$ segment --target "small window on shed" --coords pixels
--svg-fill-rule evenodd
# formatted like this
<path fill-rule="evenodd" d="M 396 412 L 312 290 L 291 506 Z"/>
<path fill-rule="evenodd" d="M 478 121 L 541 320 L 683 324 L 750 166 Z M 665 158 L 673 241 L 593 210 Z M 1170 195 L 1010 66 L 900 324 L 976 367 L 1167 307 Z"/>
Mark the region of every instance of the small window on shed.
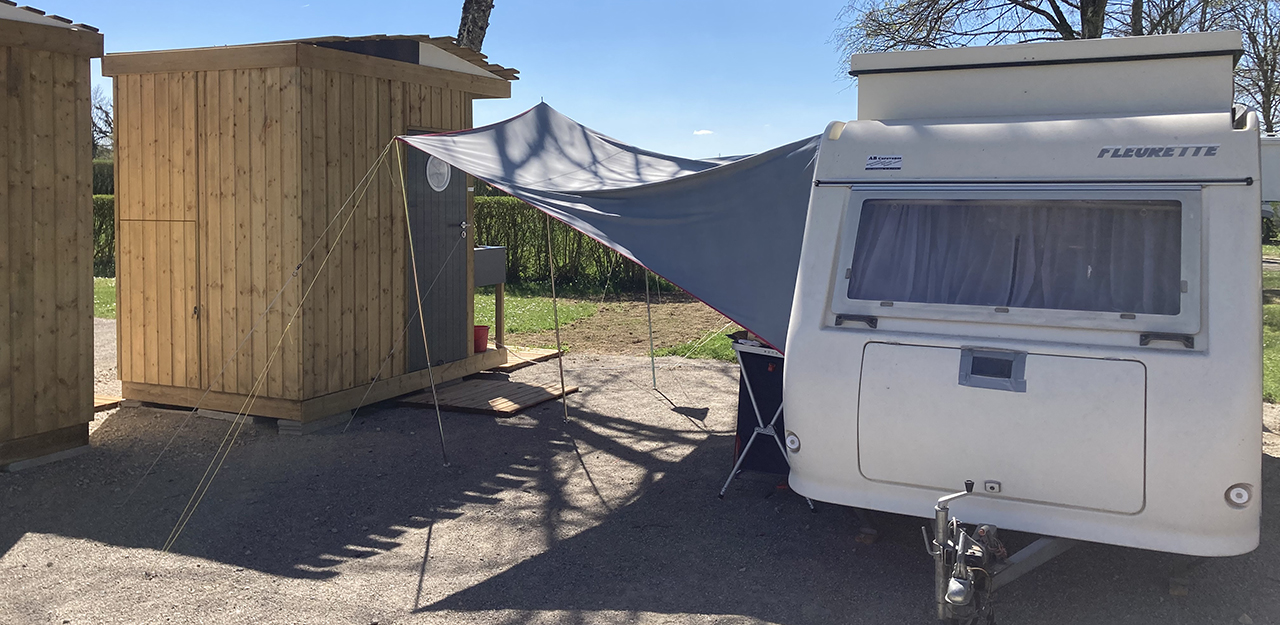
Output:
<path fill-rule="evenodd" d="M 1168 200 L 910 200 L 866 200 L 860 213 L 847 296 L 856 300 L 1173 315 L 1180 312 L 1182 219 L 1182 203 Z"/>

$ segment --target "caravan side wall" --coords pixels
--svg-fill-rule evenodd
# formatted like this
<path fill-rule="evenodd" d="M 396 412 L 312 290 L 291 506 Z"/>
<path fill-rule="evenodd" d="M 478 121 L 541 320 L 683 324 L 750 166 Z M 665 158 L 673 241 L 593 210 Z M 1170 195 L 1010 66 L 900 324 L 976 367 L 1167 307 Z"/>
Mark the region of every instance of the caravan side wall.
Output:
<path fill-rule="evenodd" d="M 1226 112 L 1138 117 L 936 123 L 850 122 L 837 139 L 824 139 L 808 219 L 786 353 L 785 407 L 788 428 L 800 438 L 801 449 L 790 454 L 792 487 L 804 495 L 829 502 L 920 516 L 929 515 L 938 496 L 961 489 L 966 478 L 996 489 L 952 504 L 958 518 L 1049 535 L 1195 555 L 1220 556 L 1245 553 L 1258 545 L 1260 510 L 1261 321 L 1258 200 L 1258 151 L 1256 119 L 1236 130 Z M 858 289 L 851 259 L 858 245 L 869 245 L 857 228 L 872 206 L 889 201 L 921 205 L 1073 206 L 1072 201 L 1142 212 L 1178 207 L 1172 269 L 1147 260 L 1144 271 L 1169 272 L 1183 283 L 1169 310 L 1068 310 L 1043 307 L 952 305 L 849 296 Z M 1031 231 L 1015 242 L 1014 255 L 1039 253 L 1047 244 Z M 1108 158 L 1100 149 L 1139 145 L 1154 158 Z M 1192 158 L 1172 145 L 1215 145 L 1212 156 Z M 1089 264 L 1078 277 L 1086 282 L 1108 279 L 1107 268 Z M 891 156 L 900 168 L 871 171 L 869 156 Z M 1248 504 L 1232 503 L 1227 492 L 1236 484 L 1250 492 Z M 1152 238 L 1148 229 L 1118 242 L 1136 246 Z M 906 209 L 894 205 L 885 210 L 905 221 Z"/>

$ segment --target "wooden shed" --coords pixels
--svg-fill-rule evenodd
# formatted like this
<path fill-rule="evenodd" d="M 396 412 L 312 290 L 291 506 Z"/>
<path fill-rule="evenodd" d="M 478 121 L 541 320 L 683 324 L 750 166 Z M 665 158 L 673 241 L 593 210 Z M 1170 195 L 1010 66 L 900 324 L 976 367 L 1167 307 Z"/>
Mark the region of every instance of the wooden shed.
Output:
<path fill-rule="evenodd" d="M 422 292 L 440 275 L 423 306 L 435 381 L 457 378 L 505 362 L 505 350 L 473 351 L 472 239 L 463 237 L 462 222 L 473 223 L 470 181 L 456 170 L 442 192 L 427 186 L 424 159 L 412 149 L 405 153 L 407 189 L 402 190 L 394 147 L 354 212 L 341 210 L 386 145 L 397 135 L 471 128 L 473 99 L 508 97 L 516 71 L 488 63 L 483 56 L 454 44 L 452 39 L 421 36 L 376 36 L 303 40 L 212 48 L 109 54 L 102 71 L 115 79 L 119 366 L 124 398 L 153 402 L 309 422 L 428 386 L 405 219 L 410 216 Z"/>
<path fill-rule="evenodd" d="M 90 58 L 102 56 L 103 38 L 95 29 L 0 0 L 0 468 L 87 445 L 88 425 L 93 416 L 92 246 Z"/>

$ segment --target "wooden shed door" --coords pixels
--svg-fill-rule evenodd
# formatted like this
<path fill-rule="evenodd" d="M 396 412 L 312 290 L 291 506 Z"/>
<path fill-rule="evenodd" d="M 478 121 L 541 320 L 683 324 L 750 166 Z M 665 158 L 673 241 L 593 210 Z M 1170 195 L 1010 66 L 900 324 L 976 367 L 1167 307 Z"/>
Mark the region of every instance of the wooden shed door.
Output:
<path fill-rule="evenodd" d="M 467 250 L 472 241 L 463 238 L 461 225 L 467 217 L 466 175 L 460 170 L 451 167 L 447 186 L 440 191 L 434 190 L 427 180 L 428 156 L 418 150 L 408 149 L 406 163 L 406 186 L 413 243 L 421 292 L 432 366 L 466 358 L 471 331 L 467 324 Z M 409 265 L 406 314 L 409 327 L 408 371 L 417 371 L 426 368 L 426 357 L 422 344 L 422 333 L 416 314 L 413 268 Z"/>
<path fill-rule="evenodd" d="M 121 219 L 119 223 L 120 261 L 129 265 L 119 269 L 120 371 L 122 381 L 167 386 L 202 388 L 198 310 L 196 222 L 192 221 L 130 220 Z"/>

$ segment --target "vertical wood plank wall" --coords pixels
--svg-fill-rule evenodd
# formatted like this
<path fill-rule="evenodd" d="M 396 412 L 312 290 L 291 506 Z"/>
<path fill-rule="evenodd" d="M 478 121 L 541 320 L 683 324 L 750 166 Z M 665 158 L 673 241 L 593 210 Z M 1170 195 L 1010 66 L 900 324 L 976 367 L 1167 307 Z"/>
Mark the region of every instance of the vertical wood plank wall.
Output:
<path fill-rule="evenodd" d="M 356 211 L 339 212 L 391 140 L 411 128 L 451 130 L 471 127 L 471 95 L 458 91 L 326 69 L 287 67 L 122 75 L 116 76 L 118 255 L 121 380 L 249 395 L 264 368 L 262 397 L 304 400 L 368 384 L 377 375 L 383 380 L 406 373 L 403 341 L 407 306 L 405 217 L 394 146 L 375 173 Z M 470 337 L 471 311 L 458 331 L 459 342 Z M 257 319 L 287 282 L 278 302 L 261 322 Z M 314 243 L 317 247 L 294 278 L 290 275 Z"/>
<path fill-rule="evenodd" d="M 298 70 L 294 68 L 124 75 L 116 78 L 117 140 L 117 210 L 120 236 L 119 307 L 120 372 L 122 381 L 248 394 L 264 369 L 262 395 L 300 399 L 298 331 L 284 331 L 301 295 L 295 278 L 268 315 L 261 315 L 289 278 L 301 250 L 297 188 L 298 168 Z M 258 330 L 242 344 L 256 324 Z"/>
<path fill-rule="evenodd" d="M 330 70 L 302 68 L 302 165 L 301 180 L 303 240 L 314 241 L 333 222 L 317 253 L 304 266 L 305 283 L 320 275 L 314 291 L 326 289 L 327 297 L 310 297 L 304 305 L 303 360 L 314 365 L 304 369 L 302 383 L 304 396 L 310 398 L 367 384 L 381 371 L 380 380 L 407 373 L 405 350 L 407 309 L 414 303 L 404 276 L 409 264 L 404 222 L 405 214 L 395 145 L 376 172 L 360 204 L 348 222 L 334 219 L 390 140 L 412 128 L 451 130 L 470 128 L 471 97 L 465 92 Z M 457 341 L 466 341 L 470 334 L 471 320 L 456 329 Z M 347 230 L 334 247 L 344 223 Z"/>
<path fill-rule="evenodd" d="M 74 55 L 0 45 L 0 307 L 0 460 L 6 459 L 5 442 L 89 423 L 93 415 L 91 130 L 89 59 Z"/>

